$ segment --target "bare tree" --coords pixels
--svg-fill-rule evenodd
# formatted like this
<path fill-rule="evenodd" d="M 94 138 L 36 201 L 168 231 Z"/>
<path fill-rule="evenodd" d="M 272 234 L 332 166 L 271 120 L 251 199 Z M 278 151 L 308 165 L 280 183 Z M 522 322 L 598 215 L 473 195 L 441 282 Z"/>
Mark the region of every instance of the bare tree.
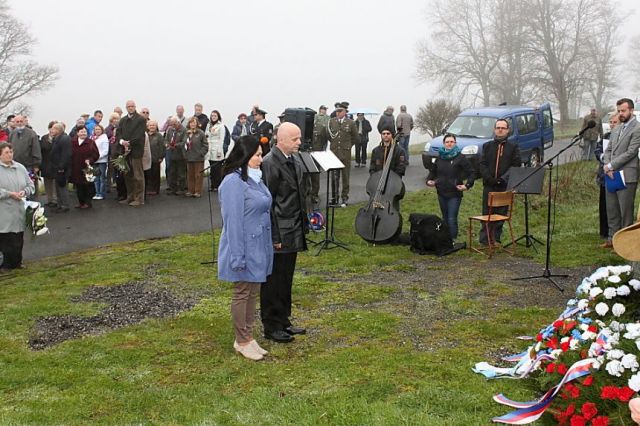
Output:
<path fill-rule="evenodd" d="M 6 0 L 0 0 L 0 115 L 21 98 L 28 94 L 33 94 L 47 89 L 52 86 L 56 79 L 58 71 L 57 67 L 40 65 L 31 59 L 32 49 L 36 40 L 30 35 L 26 26 L 11 15 Z"/>
<path fill-rule="evenodd" d="M 492 10 L 496 0 L 434 0 L 430 6 L 433 30 L 428 38 L 418 44 L 418 63 L 416 76 L 419 81 L 425 82 L 438 81 L 441 90 L 450 93 L 457 91 L 465 92 L 477 91 L 485 106 L 491 104 L 491 79 L 499 56 L 492 36 L 494 26 Z"/>
<path fill-rule="evenodd" d="M 624 77 L 628 79 L 633 82 L 633 86 L 636 91 L 640 91 L 640 55 L 630 55 L 629 62 L 629 70 L 625 73 Z M 629 46 L 638 46 L 640 43 L 640 33 L 631 39 Z"/>
<path fill-rule="evenodd" d="M 426 104 L 418 109 L 415 122 L 417 128 L 433 137 L 441 133 L 442 129 L 453 121 L 461 111 L 459 105 L 445 99 L 438 99 L 436 100 L 427 102 Z"/>
<path fill-rule="evenodd" d="M 587 55 L 590 65 L 590 73 L 587 77 L 586 87 L 593 100 L 595 108 L 600 112 L 604 112 L 612 91 L 616 86 L 615 79 L 621 64 L 615 55 L 615 51 L 620 45 L 622 40 L 619 29 L 624 20 L 623 16 L 617 13 L 608 0 L 600 4 L 595 24 L 590 31 L 590 36 L 586 38 Z"/>
<path fill-rule="evenodd" d="M 584 41 L 587 36 L 587 29 L 595 23 L 595 19 L 600 7 L 599 3 L 594 0 L 536 0 L 531 2 L 533 7 L 529 16 L 529 21 L 534 41 L 530 45 L 533 53 L 543 60 L 537 80 L 549 90 L 555 98 L 558 105 L 561 121 L 569 120 L 569 101 L 577 90 L 584 84 L 589 68 L 586 60 L 586 49 Z"/>

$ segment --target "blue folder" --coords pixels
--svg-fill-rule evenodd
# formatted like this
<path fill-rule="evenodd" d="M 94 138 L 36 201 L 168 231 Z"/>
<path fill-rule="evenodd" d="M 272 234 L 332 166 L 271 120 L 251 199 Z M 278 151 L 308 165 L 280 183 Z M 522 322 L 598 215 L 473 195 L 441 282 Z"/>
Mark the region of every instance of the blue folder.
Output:
<path fill-rule="evenodd" d="M 613 171 L 613 178 L 611 178 L 605 173 L 605 184 L 607 191 L 613 193 L 626 188 L 626 185 L 623 171 Z"/>

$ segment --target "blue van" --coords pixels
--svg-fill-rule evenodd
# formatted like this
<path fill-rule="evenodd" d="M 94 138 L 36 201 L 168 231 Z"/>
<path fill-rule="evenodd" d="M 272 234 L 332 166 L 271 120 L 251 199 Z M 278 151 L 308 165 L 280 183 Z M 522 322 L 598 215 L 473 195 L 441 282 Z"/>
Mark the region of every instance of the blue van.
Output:
<path fill-rule="evenodd" d="M 531 166 L 538 166 L 544 159 L 544 150 L 552 146 L 554 141 L 553 118 L 549 102 L 537 107 L 515 106 L 509 105 L 493 107 L 474 108 L 463 111 L 446 129 L 446 133 L 456 134 L 457 144 L 470 161 L 477 172 L 481 156 L 483 144 L 493 139 L 493 131 L 496 120 L 503 119 L 508 120 L 511 131 L 508 139 L 518 144 L 520 149 L 522 163 Z M 438 150 L 443 144 L 443 136 L 439 136 L 426 143 L 422 156 L 423 166 L 429 170 L 438 156 Z"/>

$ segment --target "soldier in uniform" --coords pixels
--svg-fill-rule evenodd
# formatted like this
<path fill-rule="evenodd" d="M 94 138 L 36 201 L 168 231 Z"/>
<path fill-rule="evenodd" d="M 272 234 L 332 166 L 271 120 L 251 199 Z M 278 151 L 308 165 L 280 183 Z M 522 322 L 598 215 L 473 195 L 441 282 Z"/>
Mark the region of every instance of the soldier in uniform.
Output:
<path fill-rule="evenodd" d="M 327 147 L 327 135 L 326 128 L 330 118 L 327 114 L 327 107 L 324 105 L 320 105 L 318 114 L 315 115 L 314 120 L 312 147 L 312 151 L 325 151 Z M 310 197 L 313 206 L 317 206 L 319 202 L 319 198 L 320 178 L 319 174 L 310 174 L 311 184 L 311 190 Z"/>
<path fill-rule="evenodd" d="M 270 152 L 270 143 L 272 138 L 273 132 L 273 126 L 270 122 L 266 121 L 265 117 L 267 113 L 259 108 L 255 107 L 253 114 L 254 120 L 251 124 L 251 134 L 257 137 L 261 145 L 262 149 L 263 157 Z"/>
<path fill-rule="evenodd" d="M 333 204 L 337 204 L 337 196 L 339 189 L 340 178 L 342 181 L 342 188 L 340 192 L 341 198 L 341 207 L 346 207 L 349 195 L 349 185 L 351 162 L 351 149 L 359 140 L 359 136 L 357 127 L 354 121 L 346 117 L 347 113 L 347 106 L 343 103 L 339 103 L 336 109 L 336 117 L 329 120 L 325 132 L 326 135 L 331 142 L 330 147 L 331 150 L 345 166 L 342 170 L 340 174 L 334 173 L 332 183 Z"/>

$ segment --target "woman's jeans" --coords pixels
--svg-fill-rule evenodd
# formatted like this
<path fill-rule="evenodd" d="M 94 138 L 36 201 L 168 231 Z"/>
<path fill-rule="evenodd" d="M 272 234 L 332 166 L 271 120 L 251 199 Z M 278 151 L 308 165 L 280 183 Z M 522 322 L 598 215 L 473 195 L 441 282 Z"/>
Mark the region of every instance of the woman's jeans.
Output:
<path fill-rule="evenodd" d="M 106 177 L 108 163 L 95 163 L 93 167 L 97 167 L 101 171 L 100 176 L 97 176 L 94 182 L 95 186 L 95 191 L 97 196 L 106 197 L 106 189 L 107 175 Z"/>
<path fill-rule="evenodd" d="M 440 207 L 443 217 L 449 228 L 451 237 L 454 241 L 458 235 L 458 216 L 460 205 L 461 205 L 462 197 L 452 197 L 448 198 L 438 195 Z"/>

